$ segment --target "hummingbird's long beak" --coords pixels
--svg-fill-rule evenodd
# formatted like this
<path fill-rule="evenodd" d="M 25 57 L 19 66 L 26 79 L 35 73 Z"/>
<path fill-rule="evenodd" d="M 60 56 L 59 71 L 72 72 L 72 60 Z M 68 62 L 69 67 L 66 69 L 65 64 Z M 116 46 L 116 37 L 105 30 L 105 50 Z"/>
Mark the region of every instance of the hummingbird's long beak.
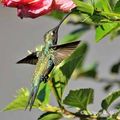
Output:
<path fill-rule="evenodd" d="M 60 23 L 54 28 L 57 32 L 58 30 L 61 25 L 65 20 L 73 11 L 72 11 L 66 15 L 60 22 Z"/>
<path fill-rule="evenodd" d="M 52 31 L 54 35 L 53 45 L 56 45 L 58 40 L 58 31 L 61 25 L 65 20 L 72 12 L 71 12 L 67 14 L 60 22 L 56 27 L 49 31 Z"/>

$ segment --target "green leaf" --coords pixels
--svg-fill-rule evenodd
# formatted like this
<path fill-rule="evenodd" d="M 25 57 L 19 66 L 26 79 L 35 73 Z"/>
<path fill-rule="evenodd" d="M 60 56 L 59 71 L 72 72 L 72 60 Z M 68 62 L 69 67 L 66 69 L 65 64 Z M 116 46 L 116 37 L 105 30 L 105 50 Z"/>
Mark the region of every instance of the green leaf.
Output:
<path fill-rule="evenodd" d="M 112 1 L 110 0 L 93 0 L 95 5 L 95 8 L 99 10 L 102 10 L 106 12 L 111 12 L 112 10 L 111 6 L 109 1 Z"/>
<path fill-rule="evenodd" d="M 89 44 L 85 43 L 81 46 L 81 53 L 83 53 L 83 56 L 78 64 L 75 69 L 72 75 L 73 79 L 77 79 L 79 76 L 80 78 L 81 72 L 83 72 L 82 69 L 83 71 L 83 66 L 87 53 L 88 49 L 88 45 Z"/>
<path fill-rule="evenodd" d="M 111 7 L 109 3 L 109 0 L 96 0 L 96 1 L 99 7 L 100 5 L 102 10 L 103 9 L 105 12 L 111 12 L 112 11 Z"/>
<path fill-rule="evenodd" d="M 109 34 L 110 32 L 118 27 L 118 23 L 105 23 L 101 26 L 98 26 L 96 30 L 96 42 L 98 42 L 103 38 Z"/>
<path fill-rule="evenodd" d="M 86 68 L 82 68 L 83 66 L 80 68 L 75 70 L 73 76 L 74 74 L 74 78 L 77 79 L 80 77 L 86 77 L 95 78 L 97 75 L 97 70 L 98 64 L 94 63 L 96 64 L 93 64 Z"/>
<path fill-rule="evenodd" d="M 70 78 L 77 65 L 79 64 L 84 56 L 84 52 L 83 52 L 85 48 L 86 44 L 85 45 L 84 43 L 80 45 L 69 58 L 64 61 L 59 65 L 55 68 L 51 75 L 52 83 L 53 81 L 53 86 L 57 99 L 58 102 L 61 103 L 62 99 L 63 92 L 65 88 L 66 84 L 67 86 L 68 81 Z"/>
<path fill-rule="evenodd" d="M 44 104 L 48 104 L 50 99 L 51 87 L 48 81 L 47 83 L 43 83 L 43 85 L 44 86 L 40 85 L 40 89 L 38 94 L 37 99 L 40 100 L 41 103 Z"/>
<path fill-rule="evenodd" d="M 108 12 L 112 11 L 111 7 L 108 0 L 101 0 L 102 6 L 103 6 L 103 10 L 106 12 Z"/>
<path fill-rule="evenodd" d="M 112 103 L 117 99 L 120 97 L 120 90 L 113 92 L 104 99 L 102 101 L 101 105 L 103 109 L 107 110 Z"/>
<path fill-rule="evenodd" d="M 114 12 L 119 13 L 120 13 L 120 0 L 118 0 L 114 8 Z"/>
<path fill-rule="evenodd" d="M 119 63 L 114 64 L 111 68 L 111 73 L 113 73 L 118 74 L 120 71 L 120 61 L 117 62 Z"/>
<path fill-rule="evenodd" d="M 73 1 L 76 5 L 78 10 L 81 12 L 86 13 L 92 15 L 93 15 L 94 11 L 94 7 L 91 5 L 87 3 L 83 2 L 79 0 L 73 0 Z"/>
<path fill-rule="evenodd" d="M 71 90 L 68 95 L 64 100 L 63 102 L 64 104 L 72 106 L 77 107 L 83 110 L 87 110 L 87 108 L 88 104 L 89 104 L 93 103 L 94 91 L 93 89 L 89 88 L 85 89 L 75 90 Z"/>
<path fill-rule="evenodd" d="M 89 28 L 87 27 L 82 27 L 82 28 L 75 30 L 67 35 L 65 36 L 64 37 L 64 38 L 60 40 L 62 42 L 60 43 L 65 43 L 75 41 L 76 40 L 84 34 Z"/>
<path fill-rule="evenodd" d="M 118 28 L 114 30 L 111 32 L 110 40 L 112 41 L 117 37 L 120 35 L 120 29 Z"/>
<path fill-rule="evenodd" d="M 104 88 L 104 89 L 106 92 L 110 91 L 113 86 L 113 84 L 109 83 L 111 84 L 107 84 Z"/>
<path fill-rule="evenodd" d="M 109 0 L 109 3 L 112 9 L 113 10 L 117 0 Z"/>
<path fill-rule="evenodd" d="M 119 118 L 120 110 L 116 111 L 115 113 L 113 113 L 111 117 L 114 118 L 110 120 L 119 120 Z"/>
<path fill-rule="evenodd" d="M 18 94 L 15 100 L 12 101 L 8 106 L 3 109 L 4 111 L 13 110 L 21 110 L 25 109 L 28 99 L 29 93 L 28 89 L 24 88 L 26 89 L 21 88 L 18 92 Z M 39 104 L 39 102 L 37 99 L 34 104 L 33 108 L 38 108 Z"/>
<path fill-rule="evenodd" d="M 119 102 L 115 104 L 114 108 L 120 111 L 120 102 Z"/>
<path fill-rule="evenodd" d="M 96 8 L 100 10 L 104 8 L 103 7 L 101 1 L 102 0 L 93 0 L 95 1 L 92 0 L 95 7 Z"/>
<path fill-rule="evenodd" d="M 62 118 L 62 115 L 60 113 L 54 112 L 47 112 L 45 113 L 38 118 L 38 120 L 58 120 Z"/>
<path fill-rule="evenodd" d="M 81 48 L 80 49 L 81 53 L 79 54 L 83 54 L 81 59 L 78 64 L 75 70 L 76 72 L 76 70 L 80 70 L 83 66 L 87 53 L 89 49 L 89 47 L 87 43 L 85 43 L 80 46 Z"/>

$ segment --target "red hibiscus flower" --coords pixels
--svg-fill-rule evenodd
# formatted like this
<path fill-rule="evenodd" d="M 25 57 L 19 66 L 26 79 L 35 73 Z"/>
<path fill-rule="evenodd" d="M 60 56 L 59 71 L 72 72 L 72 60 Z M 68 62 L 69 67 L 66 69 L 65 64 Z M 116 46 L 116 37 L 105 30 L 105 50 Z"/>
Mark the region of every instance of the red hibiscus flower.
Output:
<path fill-rule="evenodd" d="M 73 0 L 2 0 L 2 4 L 4 4 L 4 6 L 17 8 L 17 12 L 19 17 L 21 18 L 26 17 L 32 18 L 36 18 L 42 15 L 48 14 L 49 13 L 53 10 L 59 10 L 65 12 L 69 12 L 73 7 L 74 9 L 75 5 L 72 1 Z"/>

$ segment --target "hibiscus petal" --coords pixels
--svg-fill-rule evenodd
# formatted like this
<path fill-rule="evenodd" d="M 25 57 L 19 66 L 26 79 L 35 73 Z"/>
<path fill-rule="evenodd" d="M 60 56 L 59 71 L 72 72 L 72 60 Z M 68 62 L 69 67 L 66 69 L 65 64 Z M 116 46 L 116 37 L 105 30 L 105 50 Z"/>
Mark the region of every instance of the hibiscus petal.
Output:
<path fill-rule="evenodd" d="M 72 0 L 54 0 L 54 5 L 55 9 L 57 9 L 64 12 L 68 12 L 72 10 L 70 9 L 72 9 L 76 6 L 73 2 Z"/>
<path fill-rule="evenodd" d="M 22 18 L 24 17 L 28 17 L 35 18 L 48 13 L 52 11 L 52 0 L 38 0 L 34 1 L 25 6 L 24 6 L 20 8 L 18 8 L 18 16 Z"/>
<path fill-rule="evenodd" d="M 1 3 L 6 6 L 9 7 L 16 7 L 14 8 L 18 7 L 19 3 L 20 5 L 20 0 L 2 0 Z"/>

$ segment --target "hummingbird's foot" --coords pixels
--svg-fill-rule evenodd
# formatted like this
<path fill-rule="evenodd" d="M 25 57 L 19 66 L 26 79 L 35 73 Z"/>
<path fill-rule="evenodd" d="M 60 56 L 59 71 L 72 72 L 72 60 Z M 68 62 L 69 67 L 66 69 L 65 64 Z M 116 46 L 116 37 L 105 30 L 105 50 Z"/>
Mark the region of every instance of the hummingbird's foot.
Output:
<path fill-rule="evenodd" d="M 41 83 L 43 81 L 45 84 L 48 80 L 48 75 L 42 75 L 41 78 Z"/>
<path fill-rule="evenodd" d="M 44 82 L 45 84 L 48 80 L 48 76 L 47 74 L 44 78 Z"/>

